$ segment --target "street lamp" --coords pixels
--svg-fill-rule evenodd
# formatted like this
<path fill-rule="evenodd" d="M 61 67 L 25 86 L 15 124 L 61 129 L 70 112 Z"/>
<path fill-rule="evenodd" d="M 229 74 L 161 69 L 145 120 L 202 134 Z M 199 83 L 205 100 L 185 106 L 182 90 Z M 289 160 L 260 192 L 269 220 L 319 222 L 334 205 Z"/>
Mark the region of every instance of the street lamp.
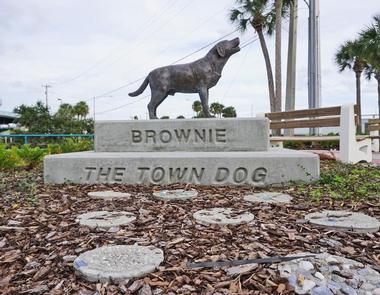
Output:
<path fill-rule="evenodd" d="M 99 96 L 93 97 L 93 117 L 95 123 L 96 105 L 96 99 L 99 98 L 114 97 L 111 95 L 109 96 Z"/>
<path fill-rule="evenodd" d="M 60 107 L 62 104 L 62 99 L 57 99 L 60 103 Z"/>

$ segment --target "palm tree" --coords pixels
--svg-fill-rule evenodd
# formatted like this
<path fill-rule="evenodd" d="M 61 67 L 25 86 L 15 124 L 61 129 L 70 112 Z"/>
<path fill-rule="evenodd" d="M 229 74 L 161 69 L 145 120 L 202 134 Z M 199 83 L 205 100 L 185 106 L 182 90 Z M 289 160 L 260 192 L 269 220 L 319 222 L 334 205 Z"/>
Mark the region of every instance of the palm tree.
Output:
<path fill-rule="evenodd" d="M 373 76 L 377 81 L 378 87 L 378 105 L 379 119 L 380 117 L 380 15 L 374 16 L 374 23 L 367 29 L 360 33 L 360 42 L 362 45 L 365 58 L 366 58 L 367 64 L 364 70 L 365 71 L 365 75 L 367 79 L 371 79 Z"/>
<path fill-rule="evenodd" d="M 339 68 L 340 73 L 341 72 L 347 69 L 353 70 L 355 74 L 356 82 L 356 104 L 358 109 L 359 123 L 357 127 L 357 132 L 361 132 L 361 75 L 363 71 L 366 66 L 366 62 L 364 56 L 363 48 L 362 43 L 357 40 L 353 41 L 347 41 L 341 45 L 335 55 L 335 61 Z"/>
<path fill-rule="evenodd" d="M 89 107 L 85 101 L 80 101 L 73 107 L 74 109 L 74 113 L 78 116 L 78 120 L 80 118 L 86 118 L 89 112 Z"/>
<path fill-rule="evenodd" d="M 220 118 L 222 114 L 224 107 L 224 105 L 217 102 L 215 102 L 210 105 L 210 110 L 212 114 L 216 115 Z"/>
<path fill-rule="evenodd" d="M 282 12 L 283 0 L 275 0 L 275 108 L 280 112 L 282 108 L 281 106 L 282 98 L 282 85 L 281 81 L 282 77 L 281 72 L 281 30 Z"/>
<path fill-rule="evenodd" d="M 202 113 L 202 105 L 200 100 L 197 100 L 193 102 L 192 108 L 194 112 L 195 112 L 198 116 L 201 111 Z"/>
<path fill-rule="evenodd" d="M 236 109 L 232 106 L 228 106 L 230 107 L 225 107 L 222 112 L 224 118 L 231 117 L 237 117 Z"/>
<path fill-rule="evenodd" d="M 62 103 L 64 104 L 61 104 L 56 114 L 56 116 L 60 117 L 61 118 L 69 119 L 70 120 L 74 117 L 75 113 L 72 105 L 67 103 Z"/>
<path fill-rule="evenodd" d="M 275 102 L 275 96 L 273 75 L 271 63 L 268 49 L 264 35 L 264 33 L 271 35 L 273 32 L 273 23 L 275 16 L 272 4 L 267 0 L 236 0 L 237 7 L 231 10 L 229 16 L 232 23 L 236 23 L 239 30 L 245 32 L 250 24 L 258 35 L 265 62 L 266 68 L 271 112 L 276 111 Z"/>
<path fill-rule="evenodd" d="M 229 17 L 233 24 L 235 22 L 239 30 L 243 32 L 247 30 L 250 24 L 258 35 L 265 62 L 267 75 L 270 104 L 271 112 L 281 111 L 281 16 L 287 16 L 290 6 L 294 0 L 275 0 L 275 5 L 273 5 L 273 1 L 265 0 L 234 0 L 238 6 L 230 11 Z M 264 34 L 272 35 L 274 30 L 276 28 L 276 92 L 275 92 L 272 68 L 269 53 Z"/>

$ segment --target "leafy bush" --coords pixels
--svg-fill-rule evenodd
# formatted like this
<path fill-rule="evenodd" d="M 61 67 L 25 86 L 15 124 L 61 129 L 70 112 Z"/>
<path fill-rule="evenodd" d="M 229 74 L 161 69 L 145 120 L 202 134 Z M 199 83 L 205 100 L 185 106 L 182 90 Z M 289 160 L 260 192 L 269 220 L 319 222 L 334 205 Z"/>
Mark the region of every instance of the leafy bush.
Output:
<path fill-rule="evenodd" d="M 90 140 L 84 139 L 86 140 L 80 139 L 67 138 L 60 146 L 63 153 L 75 152 L 92 150 L 91 149 L 93 148 L 93 142 Z"/>
<path fill-rule="evenodd" d="M 92 140 L 86 139 L 74 139 L 70 138 L 65 140 L 61 145 L 56 143 L 48 145 L 47 148 L 36 147 L 32 147 L 29 145 L 23 145 L 19 147 L 15 146 L 9 147 L 0 144 L 0 170 L 11 169 L 19 167 L 24 167 L 31 168 L 35 167 L 42 162 L 44 155 L 49 154 L 55 154 L 64 153 L 85 151 L 93 149 L 93 144 Z"/>
<path fill-rule="evenodd" d="M 18 148 L 14 147 L 7 149 L 5 145 L 0 145 L 0 170 L 6 169 L 15 168 L 22 165 L 23 164 L 22 160 L 17 152 Z"/>
<path fill-rule="evenodd" d="M 305 144 L 303 142 L 299 141 L 284 141 L 283 144 L 284 148 L 299 150 L 304 150 L 305 148 Z"/>
<path fill-rule="evenodd" d="M 332 140 L 330 141 L 323 141 L 319 143 L 319 145 L 320 149 L 325 150 L 329 150 L 334 149 L 339 150 L 339 141 L 337 140 Z"/>
<path fill-rule="evenodd" d="M 47 149 L 48 154 L 58 154 L 62 153 L 62 150 L 61 145 L 57 144 L 48 144 Z"/>
<path fill-rule="evenodd" d="M 23 161 L 25 165 L 29 168 L 32 168 L 37 166 L 42 160 L 46 152 L 46 150 L 38 147 L 32 147 L 29 145 L 23 145 L 21 148 L 17 149 L 17 153 Z"/>

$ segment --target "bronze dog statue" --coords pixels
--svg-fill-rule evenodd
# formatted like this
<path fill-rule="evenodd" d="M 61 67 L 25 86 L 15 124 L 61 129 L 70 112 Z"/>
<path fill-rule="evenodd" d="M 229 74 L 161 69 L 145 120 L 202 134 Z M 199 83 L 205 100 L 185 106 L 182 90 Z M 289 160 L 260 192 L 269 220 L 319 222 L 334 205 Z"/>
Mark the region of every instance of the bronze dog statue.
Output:
<path fill-rule="evenodd" d="M 150 119 L 157 119 L 157 107 L 165 100 L 168 95 L 173 95 L 177 92 L 182 93 L 198 93 L 202 104 L 204 115 L 207 117 L 212 117 L 209 111 L 208 100 L 208 90 L 217 84 L 221 76 L 222 70 L 229 58 L 240 50 L 239 46 L 240 42 L 239 37 L 232 40 L 225 40 L 218 43 L 202 58 L 190 63 L 185 64 L 171 65 L 155 69 L 149 73 L 140 87 L 135 92 L 129 93 L 129 96 L 136 96 L 141 95 L 149 83 L 151 90 L 151 99 L 148 105 L 149 115 Z"/>

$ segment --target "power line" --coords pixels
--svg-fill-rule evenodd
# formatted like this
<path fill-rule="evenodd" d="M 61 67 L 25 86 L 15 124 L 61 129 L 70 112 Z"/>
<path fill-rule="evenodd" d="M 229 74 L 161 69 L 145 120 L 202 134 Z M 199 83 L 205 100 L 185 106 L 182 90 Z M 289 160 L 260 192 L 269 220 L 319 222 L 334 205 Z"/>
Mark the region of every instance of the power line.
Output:
<path fill-rule="evenodd" d="M 161 13 L 158 13 L 158 9 L 151 18 L 150 16 L 149 21 L 144 24 L 139 28 L 144 28 L 141 31 L 136 33 L 136 35 L 140 35 L 148 29 L 157 19 L 158 18 L 168 11 L 168 9 L 166 9 L 176 2 L 172 0 L 168 0 L 163 6 L 163 8 L 161 8 Z M 55 85 L 63 85 L 74 81 L 85 75 L 89 72 L 95 68 L 96 68 L 104 62 L 112 55 L 111 51 L 110 53 L 105 56 L 77 75 L 70 79 L 69 79 Z M 114 48 L 114 49 L 118 49 L 122 47 L 123 47 L 123 45 L 119 45 Z M 122 43 L 122 44 L 125 43 L 125 39 Z"/>
<path fill-rule="evenodd" d="M 171 22 L 177 17 L 189 6 L 194 2 L 188 1 L 185 5 L 181 7 L 179 11 L 166 22 L 164 23 L 155 30 L 148 35 L 147 37 L 148 37 L 156 33 L 162 29 L 164 27 Z M 125 54 L 124 54 L 120 56 L 107 65 L 108 67 L 113 65 L 125 57 Z M 144 39 L 136 45 L 129 53 L 129 55 L 142 45 L 143 45 L 145 41 Z"/>
<path fill-rule="evenodd" d="M 185 59 L 193 55 L 210 46 L 226 37 L 230 36 L 231 35 L 237 31 L 239 30 L 237 29 L 225 35 L 210 43 L 191 53 L 182 58 L 179 59 L 171 63 L 170 65 L 172 65 Z"/>
<path fill-rule="evenodd" d="M 134 101 L 130 102 L 126 104 L 121 105 L 117 107 L 106 110 L 101 112 L 98 112 L 95 114 L 99 115 L 105 113 L 106 113 L 120 109 L 125 107 L 129 105 L 131 105 L 144 99 L 150 96 L 149 95 L 149 94 L 146 95 Z"/>
<path fill-rule="evenodd" d="M 205 24 L 213 20 L 213 18 L 214 18 L 221 13 L 226 10 L 226 8 L 230 5 L 227 5 L 223 7 L 223 8 L 212 15 L 208 17 L 200 23 L 197 27 L 190 31 L 185 33 L 178 38 L 181 39 L 183 38 L 181 37 L 188 37 L 192 35 L 193 33 L 197 31 L 205 25 L 203 24 Z M 173 44 L 170 44 L 158 52 L 156 56 L 155 56 L 146 62 L 145 61 L 144 66 L 154 60 L 157 59 L 157 55 L 161 55 L 162 54 L 166 52 L 169 49 L 173 47 Z M 142 66 L 140 65 L 138 65 L 128 70 L 128 72 L 132 72 L 138 68 Z"/>
<path fill-rule="evenodd" d="M 246 52 L 243 57 L 236 71 L 234 76 L 231 80 L 223 96 L 222 100 L 224 100 L 225 97 L 231 88 L 235 81 L 237 77 L 239 72 L 240 72 L 241 67 L 243 64 L 244 63 L 249 51 L 246 51 Z M 250 40 L 246 41 L 241 47 L 241 49 L 248 46 L 249 45 L 258 40 L 258 37 L 255 37 Z"/>

